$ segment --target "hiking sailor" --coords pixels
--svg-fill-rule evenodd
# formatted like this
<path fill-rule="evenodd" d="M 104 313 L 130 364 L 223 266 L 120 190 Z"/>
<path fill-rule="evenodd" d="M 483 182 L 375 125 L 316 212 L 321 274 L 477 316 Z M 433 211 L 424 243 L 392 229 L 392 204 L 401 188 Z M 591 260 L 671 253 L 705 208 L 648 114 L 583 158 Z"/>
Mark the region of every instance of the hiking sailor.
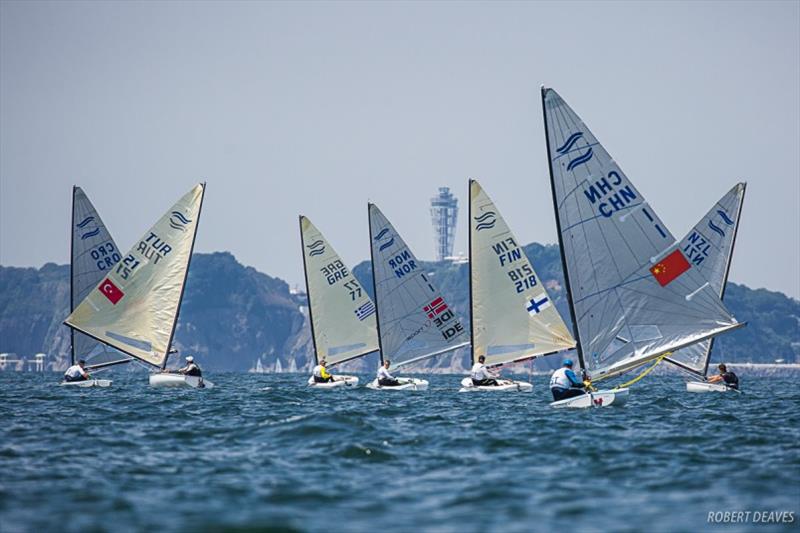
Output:
<path fill-rule="evenodd" d="M 738 390 L 739 386 L 739 381 L 738 377 L 735 373 L 731 371 L 727 371 L 726 365 L 722 363 L 718 365 L 719 374 L 715 376 L 710 377 L 708 380 L 709 383 L 716 383 L 723 382 L 728 387 L 732 389 Z"/>
<path fill-rule="evenodd" d="M 178 373 L 190 376 L 202 377 L 202 372 L 200 368 L 194 361 L 193 356 L 188 356 L 185 358 L 186 366 L 177 370 Z"/>
<path fill-rule="evenodd" d="M 482 355 L 478 357 L 478 362 L 474 364 L 471 370 L 471 377 L 473 385 L 477 387 L 480 386 L 497 386 L 498 384 L 496 375 L 489 371 L 485 364 L 485 356 Z"/>
<path fill-rule="evenodd" d="M 69 382 L 85 381 L 91 378 L 85 368 L 85 360 L 82 359 L 77 362 L 79 363 L 69 367 L 66 371 L 64 375 L 64 381 Z"/>
<path fill-rule="evenodd" d="M 323 358 L 313 369 L 313 378 L 315 383 L 320 383 L 333 382 L 334 380 L 333 376 L 327 371 L 326 366 L 326 362 Z"/>
<path fill-rule="evenodd" d="M 571 359 L 564 359 L 562 367 L 553 372 L 550 382 L 550 387 L 554 400 L 557 401 L 585 394 L 583 383 L 572 370 L 573 362 Z"/>
<path fill-rule="evenodd" d="M 391 364 L 389 360 L 385 360 L 382 366 L 379 367 L 377 374 L 378 385 L 388 387 L 400 386 L 401 384 L 395 377 L 390 374 L 389 370 L 390 364 Z"/>

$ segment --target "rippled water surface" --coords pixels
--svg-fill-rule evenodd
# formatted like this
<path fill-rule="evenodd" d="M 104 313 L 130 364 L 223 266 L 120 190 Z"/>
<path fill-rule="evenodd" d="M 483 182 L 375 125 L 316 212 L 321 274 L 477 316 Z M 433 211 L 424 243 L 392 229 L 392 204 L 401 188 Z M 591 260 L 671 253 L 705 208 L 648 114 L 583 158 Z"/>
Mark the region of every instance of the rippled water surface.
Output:
<path fill-rule="evenodd" d="M 619 530 L 630 531 L 753 530 L 754 524 L 708 526 L 709 511 L 793 511 L 794 524 L 758 526 L 758 531 L 800 530 L 800 393 L 794 377 L 743 379 L 745 394 L 687 394 L 680 377 L 650 376 L 634 387 L 626 407 L 575 411 L 550 409 L 545 376 L 534 376 L 533 394 L 457 394 L 458 376 L 433 376 L 427 392 L 391 394 L 364 389 L 320 391 L 306 389 L 304 375 L 209 375 L 219 386 L 206 391 L 149 389 L 145 373 L 113 373 L 114 386 L 107 389 L 58 388 L 56 374 L 0 374 L 0 531 L 181 530 L 412 531 L 488 531 Z"/>

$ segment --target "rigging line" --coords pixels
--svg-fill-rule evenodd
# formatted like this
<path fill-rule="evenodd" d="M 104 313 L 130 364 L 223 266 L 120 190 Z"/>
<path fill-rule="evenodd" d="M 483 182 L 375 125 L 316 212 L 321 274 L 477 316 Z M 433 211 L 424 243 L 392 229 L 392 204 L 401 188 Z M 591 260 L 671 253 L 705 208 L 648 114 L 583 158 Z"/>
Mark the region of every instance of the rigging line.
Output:
<path fill-rule="evenodd" d="M 615 390 L 627 387 L 634 384 L 640 380 L 648 374 L 659 364 L 667 357 L 673 353 L 671 352 L 666 352 L 654 359 L 652 364 L 646 369 L 638 375 L 633 379 L 629 381 L 622 384 L 616 386 Z M 593 381 L 600 381 L 609 377 L 613 377 L 615 376 L 602 375 Z"/>

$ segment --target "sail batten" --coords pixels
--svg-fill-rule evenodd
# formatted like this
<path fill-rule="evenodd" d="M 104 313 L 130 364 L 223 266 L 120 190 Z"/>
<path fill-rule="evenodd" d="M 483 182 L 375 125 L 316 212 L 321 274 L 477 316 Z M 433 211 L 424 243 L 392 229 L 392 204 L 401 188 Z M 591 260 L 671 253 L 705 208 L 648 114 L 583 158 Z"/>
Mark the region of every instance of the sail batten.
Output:
<path fill-rule="evenodd" d="M 382 357 L 390 359 L 397 366 L 402 365 L 451 351 L 468 344 L 468 334 L 455 310 L 449 307 L 447 301 L 424 270 L 422 265 L 384 214 L 373 204 L 368 204 L 368 211 L 372 265 L 380 343 Z"/>
<path fill-rule="evenodd" d="M 70 312 L 92 291 L 106 274 L 121 260 L 121 252 L 114 241 L 96 209 L 82 189 L 73 186 L 70 279 Z M 100 365 L 105 366 L 109 363 L 118 364 L 129 362 L 130 358 L 106 345 L 79 331 L 71 330 L 71 365 L 79 358 L 85 360 L 89 369 Z"/>
<path fill-rule="evenodd" d="M 309 319 L 311 326 L 315 358 L 317 362 L 324 358 L 331 366 L 364 356 L 379 349 L 376 329 L 375 306 L 364 289 L 327 240 L 307 217 L 300 215 L 300 224 L 307 295 L 309 303 Z"/>
<path fill-rule="evenodd" d="M 496 206 L 476 180 L 470 180 L 469 222 L 470 226 L 470 290 L 472 314 L 472 352 L 473 362 L 480 356 L 485 356 L 487 365 L 494 366 L 574 348 L 576 343 L 559 313 L 544 284 Z"/>
<path fill-rule="evenodd" d="M 710 287 L 702 287 L 707 281 L 674 244 L 676 240 L 646 200 L 577 115 L 553 89 L 542 88 L 542 95 L 553 201 L 565 273 L 582 366 L 594 376 L 617 374 L 645 363 L 666 353 L 733 328 L 738 324 Z"/>
<path fill-rule="evenodd" d="M 174 205 L 100 281 L 65 320 L 66 324 L 122 352 L 151 365 L 163 367 L 168 356 L 184 290 L 204 193 L 204 184 L 198 184 Z"/>

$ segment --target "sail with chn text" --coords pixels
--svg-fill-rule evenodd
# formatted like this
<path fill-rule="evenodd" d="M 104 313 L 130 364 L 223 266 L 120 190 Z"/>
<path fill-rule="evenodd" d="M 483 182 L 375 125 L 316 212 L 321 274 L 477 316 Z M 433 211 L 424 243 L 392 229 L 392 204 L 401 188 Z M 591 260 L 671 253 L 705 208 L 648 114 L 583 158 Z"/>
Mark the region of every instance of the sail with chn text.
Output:
<path fill-rule="evenodd" d="M 353 359 L 378 350 L 378 344 L 374 304 L 367 293 L 330 244 L 306 216 L 300 216 L 301 237 L 310 317 L 316 361 L 323 359 L 330 365 Z"/>
<path fill-rule="evenodd" d="M 481 355 L 485 356 L 487 365 L 497 365 L 544 355 L 574 348 L 576 344 L 547 290 L 495 204 L 476 180 L 471 180 L 469 213 L 470 233 L 469 261 L 471 281 L 472 329 L 472 350 L 473 362 Z"/>
<path fill-rule="evenodd" d="M 394 227 L 375 204 L 368 204 L 369 217 L 371 256 L 377 311 L 378 329 L 382 358 L 391 360 L 396 367 L 447 352 L 468 345 L 468 334 L 463 322 L 444 296 L 434 285 L 433 281 Z"/>
<path fill-rule="evenodd" d="M 163 215 L 155 225 L 142 236 L 133 247 L 84 299 L 65 321 L 67 325 L 144 362 L 162 367 L 167 359 L 179 311 L 200 214 L 205 187 L 200 183 L 187 193 Z"/>
<path fill-rule="evenodd" d="M 121 253 L 91 201 L 80 187 L 74 186 L 73 191 L 72 217 L 70 311 L 74 309 L 116 265 L 121 259 Z M 84 359 L 88 368 L 111 365 L 130 362 L 131 358 L 92 338 L 78 331 L 71 330 L 71 364 L 75 364 L 78 359 Z"/>
<path fill-rule="evenodd" d="M 641 194 L 577 115 L 554 90 L 542 87 L 542 96 L 553 200 L 581 365 L 593 376 L 613 376 L 634 368 L 663 355 L 742 325 L 735 320 L 698 268 L 692 266 L 667 228 Z"/>
<path fill-rule="evenodd" d="M 739 183 L 723 196 L 682 240 L 679 248 L 690 263 L 702 273 L 715 293 L 723 298 L 736 239 L 746 187 L 746 183 Z M 706 376 L 714 340 L 713 337 L 674 352 L 666 360 L 680 367 L 702 376 Z"/>

